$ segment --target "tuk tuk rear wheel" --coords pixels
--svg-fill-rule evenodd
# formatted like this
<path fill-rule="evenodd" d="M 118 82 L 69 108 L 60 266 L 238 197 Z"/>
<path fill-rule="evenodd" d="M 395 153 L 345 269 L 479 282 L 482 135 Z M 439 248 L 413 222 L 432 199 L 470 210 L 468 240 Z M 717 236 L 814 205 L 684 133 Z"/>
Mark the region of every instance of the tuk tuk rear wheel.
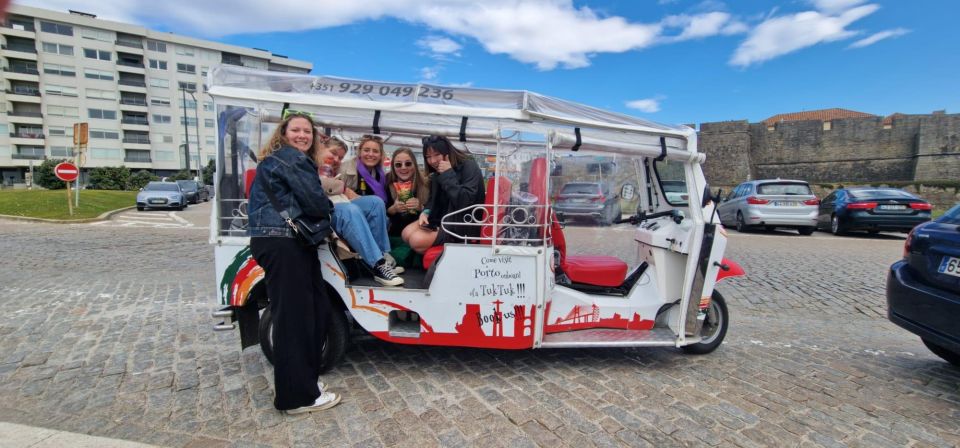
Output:
<path fill-rule="evenodd" d="M 349 336 L 349 329 L 345 312 L 337 307 L 332 307 L 332 313 L 328 326 L 326 338 L 323 345 L 321 358 L 320 373 L 327 373 L 340 362 L 346 350 Z M 273 340 L 272 330 L 273 330 L 272 314 L 268 305 L 260 317 L 259 330 L 259 338 L 261 350 L 266 358 L 272 365 L 274 361 Z"/>
<path fill-rule="evenodd" d="M 712 295 L 711 303 L 707 309 L 707 314 L 705 319 L 701 328 L 701 341 L 697 343 L 681 347 L 684 352 L 690 354 L 707 354 L 713 352 L 723 341 L 729 325 L 729 315 L 725 300 L 721 294 L 715 290 Z"/>

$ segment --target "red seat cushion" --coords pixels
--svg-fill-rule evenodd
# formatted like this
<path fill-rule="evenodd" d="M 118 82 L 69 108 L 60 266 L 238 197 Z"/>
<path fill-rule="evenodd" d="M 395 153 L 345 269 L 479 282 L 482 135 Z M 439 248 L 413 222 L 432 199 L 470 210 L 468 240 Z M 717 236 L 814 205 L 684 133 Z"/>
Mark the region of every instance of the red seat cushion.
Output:
<path fill-rule="evenodd" d="M 424 269 L 428 270 L 431 266 L 442 253 L 443 251 L 443 245 L 439 246 L 435 246 L 428 249 L 423 255 L 423 265 Z"/>
<path fill-rule="evenodd" d="M 628 265 L 617 257 L 596 255 L 567 255 L 562 265 L 562 269 L 573 282 L 599 286 L 614 287 L 621 285 L 626 277 Z"/>

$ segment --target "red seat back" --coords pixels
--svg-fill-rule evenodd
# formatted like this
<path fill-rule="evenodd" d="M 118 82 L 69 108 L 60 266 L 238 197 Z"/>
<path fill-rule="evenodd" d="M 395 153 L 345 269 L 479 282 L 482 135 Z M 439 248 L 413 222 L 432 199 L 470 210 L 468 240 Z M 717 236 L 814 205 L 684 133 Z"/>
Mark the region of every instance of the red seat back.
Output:
<path fill-rule="evenodd" d="M 497 176 L 490 179 L 487 184 L 485 201 L 486 217 L 484 224 L 481 228 L 481 237 L 480 244 L 492 244 L 494 222 L 502 224 L 502 219 L 508 210 L 506 206 L 510 204 L 512 185 L 511 181 L 507 178 L 502 176 Z M 499 207 L 495 216 L 493 205 L 495 200 L 495 193 L 499 184 L 499 193 L 496 197 Z"/>
<path fill-rule="evenodd" d="M 245 197 L 248 198 L 250 197 L 250 191 L 254 182 L 256 174 L 256 168 L 248 168 L 244 173 L 244 179 Z"/>
<path fill-rule="evenodd" d="M 532 160 L 530 175 L 528 184 L 529 192 L 537 197 L 535 204 L 537 207 L 537 223 L 545 223 L 546 211 L 546 206 L 549 202 L 549 191 L 547 191 L 547 182 L 549 174 L 547 161 L 545 157 L 540 157 Z"/>

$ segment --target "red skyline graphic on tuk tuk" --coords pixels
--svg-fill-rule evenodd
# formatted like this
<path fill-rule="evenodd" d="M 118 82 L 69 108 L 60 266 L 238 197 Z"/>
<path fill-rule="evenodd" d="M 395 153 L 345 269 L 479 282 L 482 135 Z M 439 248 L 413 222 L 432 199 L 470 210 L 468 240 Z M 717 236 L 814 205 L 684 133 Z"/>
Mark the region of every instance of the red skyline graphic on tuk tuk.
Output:
<path fill-rule="evenodd" d="M 490 303 L 494 305 L 493 313 L 484 314 L 480 304 L 465 304 L 465 311 L 455 329 L 454 333 L 426 332 L 421 332 L 418 338 L 390 336 L 389 331 L 371 332 L 375 336 L 386 341 L 404 344 L 472 347 L 477 348 L 521 349 L 531 348 L 533 344 L 533 334 L 535 326 L 535 314 L 524 305 L 516 305 L 504 312 L 501 306 L 504 302 L 497 300 Z M 510 336 L 504 335 L 504 324 L 509 325 L 512 319 L 513 332 Z M 487 322 L 494 322 L 490 336 L 485 333 L 483 326 Z"/>

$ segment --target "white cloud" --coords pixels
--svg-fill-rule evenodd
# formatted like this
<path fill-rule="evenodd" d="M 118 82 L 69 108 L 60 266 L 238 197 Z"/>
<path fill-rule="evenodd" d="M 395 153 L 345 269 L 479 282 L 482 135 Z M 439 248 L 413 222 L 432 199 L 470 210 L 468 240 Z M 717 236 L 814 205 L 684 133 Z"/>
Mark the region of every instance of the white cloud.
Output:
<path fill-rule="evenodd" d="M 692 16 L 684 15 L 668 16 L 660 23 L 668 28 L 677 27 L 682 28 L 682 32 L 676 36 L 664 37 L 664 41 L 671 42 L 703 38 L 718 35 L 728 35 L 744 33 L 749 29 L 744 23 L 734 19 L 729 13 L 716 11 Z"/>
<path fill-rule="evenodd" d="M 439 68 L 435 67 L 422 67 L 420 70 L 420 80 L 422 81 L 431 82 L 436 80 L 439 74 Z"/>
<path fill-rule="evenodd" d="M 895 38 L 909 33 L 911 31 L 902 27 L 894 29 L 878 32 L 870 36 L 855 42 L 848 46 L 849 49 L 860 48 L 866 47 L 885 39 L 890 38 Z"/>
<path fill-rule="evenodd" d="M 861 2 L 852 0 L 818 0 L 824 5 L 817 5 L 829 9 L 822 11 L 808 11 L 795 14 L 768 18 L 751 31 L 746 39 L 736 50 L 730 61 L 731 65 L 746 66 L 761 62 L 818 44 L 846 39 L 855 36 L 857 32 L 845 29 L 848 25 L 876 11 L 879 7 L 872 4 L 857 6 L 834 13 L 842 5 L 852 6 Z"/>
<path fill-rule="evenodd" d="M 438 36 L 427 36 L 417 42 L 417 45 L 429 51 L 434 55 L 440 57 L 448 55 L 459 56 L 459 51 L 463 48 L 460 44 L 446 37 Z"/>
<path fill-rule="evenodd" d="M 634 100 L 626 102 L 626 106 L 633 109 L 648 113 L 654 113 L 660 111 L 660 102 L 663 98 L 649 98 L 645 99 Z"/>
<path fill-rule="evenodd" d="M 812 0 L 811 2 L 817 10 L 832 14 L 842 12 L 848 10 L 865 2 L 867 0 Z"/>

